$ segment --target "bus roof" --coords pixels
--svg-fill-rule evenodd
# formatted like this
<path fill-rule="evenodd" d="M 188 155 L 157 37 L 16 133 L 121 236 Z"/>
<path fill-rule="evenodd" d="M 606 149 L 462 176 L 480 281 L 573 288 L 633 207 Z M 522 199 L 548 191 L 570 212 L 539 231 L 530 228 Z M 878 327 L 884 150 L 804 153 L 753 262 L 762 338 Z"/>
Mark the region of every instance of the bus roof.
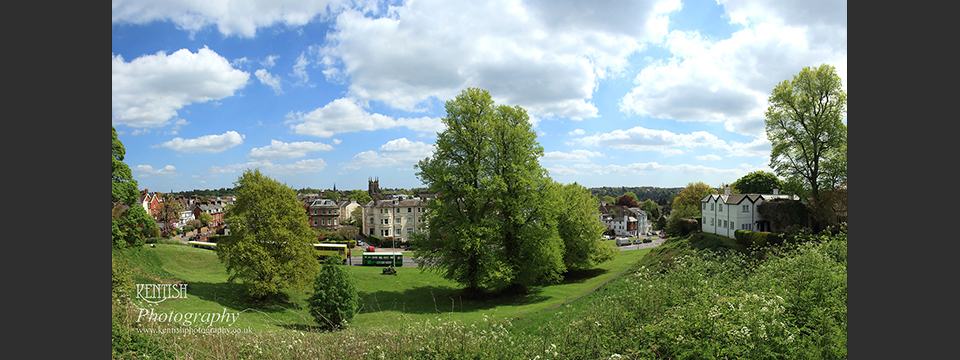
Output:
<path fill-rule="evenodd" d="M 400 252 L 363 252 L 363 254 L 364 256 L 369 255 L 398 255 L 402 256 L 402 253 Z"/>
<path fill-rule="evenodd" d="M 188 241 L 188 244 L 206 245 L 209 246 L 216 246 L 216 243 L 208 242 L 192 241 Z"/>
<path fill-rule="evenodd" d="M 342 247 L 346 248 L 346 244 L 336 244 L 318 243 L 314 243 L 313 246 L 321 246 L 338 247 Z"/>

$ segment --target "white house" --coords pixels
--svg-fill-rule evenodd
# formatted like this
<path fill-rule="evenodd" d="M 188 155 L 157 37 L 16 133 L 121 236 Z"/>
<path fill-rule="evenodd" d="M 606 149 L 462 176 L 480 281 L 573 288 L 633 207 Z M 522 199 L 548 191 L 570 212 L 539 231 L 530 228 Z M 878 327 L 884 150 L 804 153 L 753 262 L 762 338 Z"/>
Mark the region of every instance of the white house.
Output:
<path fill-rule="evenodd" d="M 730 194 L 730 188 L 726 187 L 724 194 L 711 194 L 701 200 L 701 227 L 703 232 L 716 234 L 734 239 L 734 233 L 737 229 L 756 231 L 770 231 L 770 223 L 756 209 L 762 202 L 776 199 L 788 199 L 799 200 L 798 196 L 794 196 L 779 194 L 777 189 L 774 189 L 773 194 Z"/>
<path fill-rule="evenodd" d="M 412 199 L 404 200 L 395 199 L 389 200 L 372 201 L 362 207 L 363 217 L 363 223 L 362 230 L 364 234 L 377 236 L 381 238 L 392 237 L 398 241 L 409 241 L 411 235 L 415 232 L 425 230 L 426 225 L 422 218 L 426 209 L 426 203 L 417 197 Z"/>

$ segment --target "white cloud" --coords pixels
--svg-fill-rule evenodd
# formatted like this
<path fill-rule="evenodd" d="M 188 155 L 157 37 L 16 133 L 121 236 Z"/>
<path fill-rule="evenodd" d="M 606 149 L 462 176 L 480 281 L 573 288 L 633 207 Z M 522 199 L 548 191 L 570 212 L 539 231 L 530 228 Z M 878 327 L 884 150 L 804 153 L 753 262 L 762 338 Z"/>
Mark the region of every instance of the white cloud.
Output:
<path fill-rule="evenodd" d="M 278 95 L 283 93 L 280 82 L 280 78 L 276 76 L 271 74 L 264 69 L 260 69 L 255 72 L 256 76 L 260 82 L 271 87 Z"/>
<path fill-rule="evenodd" d="M 290 128 L 298 134 L 322 137 L 329 137 L 339 133 L 385 129 L 396 127 L 406 127 L 416 131 L 429 132 L 438 132 L 443 130 L 444 126 L 439 118 L 433 118 L 425 117 L 412 119 L 404 118 L 397 120 L 381 114 L 370 114 L 353 100 L 346 98 L 339 98 L 322 107 L 308 113 L 292 112 L 287 115 L 287 123 L 294 123 Z"/>
<path fill-rule="evenodd" d="M 138 165 L 130 169 L 137 174 L 137 177 L 148 177 L 152 175 L 167 177 L 173 177 L 180 176 L 180 174 L 176 173 L 176 168 L 172 165 L 167 165 L 162 168 L 158 169 L 153 168 L 151 165 Z"/>
<path fill-rule="evenodd" d="M 400 138 L 388 142 L 379 148 L 379 152 L 371 150 L 358 153 L 350 162 L 343 164 L 343 169 L 356 169 L 415 164 L 422 159 L 429 157 L 433 155 L 434 145 L 415 141 L 410 141 L 405 138 Z"/>
<path fill-rule="evenodd" d="M 183 139 L 178 137 L 159 145 L 179 152 L 190 153 L 220 153 L 232 147 L 242 144 L 245 136 L 241 135 L 234 131 L 228 131 L 221 135 L 207 135 L 194 139 Z"/>
<path fill-rule="evenodd" d="M 766 138 L 758 138 L 748 143 L 742 143 L 734 141 L 731 141 L 732 152 L 727 156 L 769 156 L 772 149 L 771 143 Z"/>
<path fill-rule="evenodd" d="M 214 176 L 221 174 L 228 174 L 237 173 L 247 169 L 259 169 L 264 175 L 274 175 L 278 174 L 285 175 L 294 175 L 308 173 L 316 173 L 322 171 L 327 165 L 325 161 L 321 158 L 315 159 L 307 159 L 288 164 L 275 164 L 268 160 L 260 161 L 253 161 L 241 164 L 232 164 L 224 167 L 216 166 L 212 166 L 205 171 Z"/>
<path fill-rule="evenodd" d="M 627 57 L 643 47 L 643 41 L 656 41 L 666 33 L 667 25 L 665 14 L 680 8 L 678 0 L 614 4 L 595 2 L 521 2 L 517 0 L 482 2 L 454 2 L 428 0 L 407 3 L 390 9 L 376 19 L 361 11 L 347 10 L 337 16 L 334 32 L 327 34 L 328 44 L 317 51 L 316 57 L 329 81 L 350 78 L 349 95 L 358 99 L 382 101 L 394 108 L 415 111 L 420 103 L 432 97 L 443 99 L 454 98 L 464 87 L 479 87 L 489 90 L 497 103 L 524 106 L 531 114 L 544 117 L 561 116 L 577 120 L 598 117 L 598 108 L 590 101 L 600 79 L 622 74 L 627 64 Z"/>
<path fill-rule="evenodd" d="M 586 132 L 582 129 L 580 129 L 578 128 L 568 133 L 568 134 L 578 136 L 586 134 L 584 133 Z"/>
<path fill-rule="evenodd" d="M 577 149 L 567 153 L 557 151 L 549 152 L 545 152 L 544 156 L 540 158 L 540 161 L 547 162 L 590 162 L 589 158 L 594 157 L 603 157 L 604 155 L 599 152 Z"/>
<path fill-rule="evenodd" d="M 112 95 L 113 123 L 136 127 L 160 127 L 166 125 L 170 119 L 178 115 L 176 111 L 189 104 L 221 99 L 234 95 L 235 91 L 244 87 L 249 77 L 248 73 L 234 69 L 226 59 L 206 47 L 192 53 L 186 49 L 179 50 L 168 56 L 163 51 L 127 62 L 119 55 L 112 55 Z"/>
<path fill-rule="evenodd" d="M 112 7 L 112 23 L 117 24 L 129 23 L 144 24 L 156 21 L 172 21 L 179 28 L 194 33 L 210 25 L 216 25 L 219 32 L 227 36 L 234 35 L 250 38 L 254 37 L 258 28 L 281 24 L 291 27 L 303 26 L 315 18 L 329 15 L 328 7 L 335 10 L 342 1 L 333 0 L 278 1 L 268 0 L 238 0 L 172 1 L 138 0 L 114 0 Z"/>
<path fill-rule="evenodd" d="M 583 137 L 574 140 L 584 145 L 608 147 L 618 149 L 641 151 L 658 151 L 665 155 L 677 155 L 682 153 L 679 147 L 691 148 L 702 147 L 727 151 L 732 151 L 731 147 L 714 135 L 704 131 L 696 131 L 689 134 L 678 134 L 665 130 L 653 130 L 638 126 L 627 130 L 618 130 L 608 133 Z"/>
<path fill-rule="evenodd" d="M 822 63 L 834 65 L 846 87 L 846 1 L 820 1 L 813 3 L 795 1 L 783 2 L 763 2 L 748 0 L 722 1 L 732 22 L 748 26 L 726 39 L 715 41 L 707 40 L 696 32 L 673 31 L 665 37 L 664 48 L 674 55 L 665 61 L 657 61 L 640 72 L 635 79 L 636 88 L 624 96 L 620 102 L 621 112 L 684 121 L 723 122 L 728 131 L 755 136 L 764 136 L 763 120 L 769 94 L 777 83 L 791 78 L 806 66 L 817 66 Z"/>
<path fill-rule="evenodd" d="M 260 62 L 260 64 L 268 68 L 275 66 L 275 60 L 281 57 L 278 55 L 270 55 Z"/>
<path fill-rule="evenodd" d="M 307 156 L 307 152 L 326 151 L 332 150 L 333 146 L 324 143 L 316 142 L 299 142 L 287 143 L 275 140 L 271 140 L 271 144 L 267 146 L 258 148 L 253 148 L 247 156 L 249 159 L 257 161 L 268 161 L 272 160 L 302 157 Z"/>
<path fill-rule="evenodd" d="M 293 72 L 291 75 L 300 79 L 297 85 L 302 85 L 307 83 L 309 79 L 309 76 L 306 71 L 306 66 L 310 64 L 310 61 L 305 57 L 305 53 L 301 53 L 293 67 Z"/>
<path fill-rule="evenodd" d="M 702 161 L 717 161 L 722 159 L 722 158 L 714 154 L 706 154 L 708 155 L 696 156 L 695 158 Z"/>

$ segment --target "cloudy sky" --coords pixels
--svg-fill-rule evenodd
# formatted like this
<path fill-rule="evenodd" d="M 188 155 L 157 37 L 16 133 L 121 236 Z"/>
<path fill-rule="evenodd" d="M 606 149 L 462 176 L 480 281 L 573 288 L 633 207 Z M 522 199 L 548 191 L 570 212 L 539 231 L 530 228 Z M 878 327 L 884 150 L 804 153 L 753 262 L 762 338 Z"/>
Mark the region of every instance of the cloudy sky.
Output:
<path fill-rule="evenodd" d="M 718 187 L 754 170 L 767 170 L 770 147 L 764 132 L 763 114 L 772 88 L 807 66 L 834 65 L 847 87 L 847 1 L 673 0 L 642 1 L 498 0 L 483 2 L 324 0 L 212 0 L 206 1 L 112 0 L 112 122 L 126 148 L 126 160 L 141 188 L 159 191 L 230 188 L 245 168 L 256 168 L 294 188 L 366 189 L 368 177 L 379 177 L 381 188 L 422 187 L 413 167 L 419 159 L 432 155 L 437 132 L 443 131 L 444 104 L 469 86 L 487 89 L 497 103 L 525 107 L 546 154 L 539 160 L 556 181 L 589 186 L 643 186 L 680 187 L 699 180 Z"/>

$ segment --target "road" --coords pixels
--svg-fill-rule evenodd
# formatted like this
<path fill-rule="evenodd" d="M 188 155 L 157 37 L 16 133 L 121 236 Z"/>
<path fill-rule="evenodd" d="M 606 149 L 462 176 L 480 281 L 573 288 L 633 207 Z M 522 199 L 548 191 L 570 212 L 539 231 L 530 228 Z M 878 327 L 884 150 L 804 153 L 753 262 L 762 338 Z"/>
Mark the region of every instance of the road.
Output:
<path fill-rule="evenodd" d="M 656 247 L 662 244 L 664 240 L 654 237 L 649 238 L 653 241 L 650 243 L 645 243 L 634 245 L 629 245 L 621 246 L 619 251 L 626 251 L 643 249 Z M 351 249 L 351 255 L 352 261 L 347 263 L 356 266 L 361 266 L 362 262 L 362 249 L 359 248 Z M 404 252 L 403 263 L 403 267 L 417 267 L 417 266 L 412 257 L 413 252 Z M 393 252 L 403 249 L 381 248 L 377 248 L 375 252 Z"/>

